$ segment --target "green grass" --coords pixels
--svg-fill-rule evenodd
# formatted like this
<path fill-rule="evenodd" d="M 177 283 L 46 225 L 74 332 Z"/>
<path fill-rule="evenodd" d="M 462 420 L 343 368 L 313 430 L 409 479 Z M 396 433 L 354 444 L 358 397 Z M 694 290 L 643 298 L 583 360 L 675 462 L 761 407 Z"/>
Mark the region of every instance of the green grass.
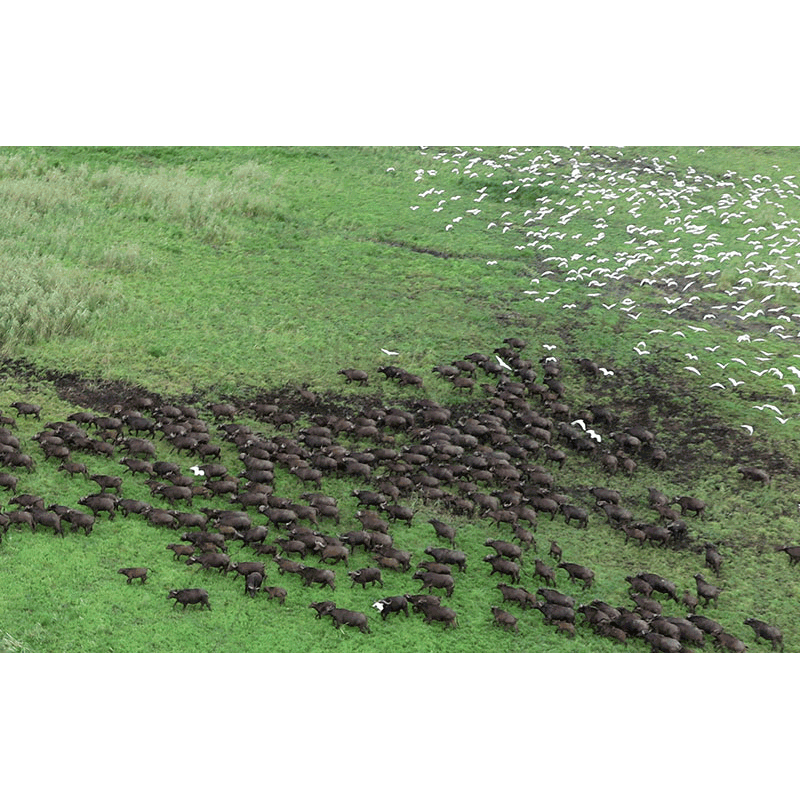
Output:
<path fill-rule="evenodd" d="M 800 217 L 800 203 L 792 193 L 774 190 L 748 209 L 735 192 L 764 184 L 753 177 L 794 175 L 797 150 L 784 148 L 624 148 L 474 148 L 6 148 L 0 151 L 0 261 L 6 281 L 0 292 L 0 339 L 5 357 L 27 360 L 39 377 L 8 367 L 0 385 L 0 410 L 19 398 L 42 403 L 44 420 L 62 419 L 77 408 L 74 399 L 42 377 L 49 371 L 79 374 L 101 394 L 118 380 L 162 396 L 201 404 L 220 397 L 286 396 L 305 385 L 320 394 L 326 407 L 410 404 L 423 397 L 458 406 L 458 415 L 480 413 L 483 394 L 465 399 L 430 370 L 476 350 L 490 353 L 510 334 L 528 339 L 527 357 L 560 356 L 570 406 L 577 416 L 590 403 L 610 405 L 624 424 L 651 425 L 671 459 L 663 472 L 642 464 L 632 478 L 609 477 L 575 454 L 557 476 L 558 488 L 580 505 L 590 505 L 586 489 L 597 484 L 617 487 L 638 518 L 648 518 L 647 487 L 705 498 L 711 507 L 706 521 L 689 520 L 693 541 L 717 540 L 724 555 L 722 600 L 709 614 L 760 652 L 742 619 L 756 615 L 780 625 L 789 651 L 800 646 L 794 614 L 796 573 L 773 547 L 795 541 L 799 402 L 784 389 L 795 348 L 796 318 L 780 319 L 797 307 L 791 278 L 743 270 L 775 262 L 768 249 L 751 257 L 738 237 L 761 225 L 789 239 L 797 233 L 775 227 Z M 369 611 L 373 635 L 336 630 L 307 607 L 320 593 L 272 570 L 267 579 L 290 590 L 286 607 L 244 597 L 242 579 L 200 573 L 172 560 L 164 545 L 176 536 L 135 520 L 99 521 L 91 538 L 11 529 L 0 546 L 0 623 L 4 649 L 60 652 L 620 652 L 621 647 L 581 627 L 573 641 L 544 626 L 537 611 L 521 612 L 518 637 L 493 627 L 488 607 L 501 601 L 483 558 L 487 536 L 508 536 L 478 518 L 453 518 L 470 565 L 450 601 L 461 621 L 454 631 L 427 626 L 416 616 L 381 621 L 369 604 L 380 596 L 417 590 L 409 575 L 384 571 L 385 589 L 351 589 L 343 567 L 337 567 L 336 604 Z M 623 576 L 642 569 L 660 573 L 692 591 L 702 554 L 629 545 L 594 512 L 585 532 L 542 517 L 536 534 L 540 558 L 555 537 L 569 560 L 593 565 L 598 577 L 591 591 L 558 582 L 583 603 L 598 597 L 617 605 L 629 602 Z M 56 472 L 29 439 L 41 425 L 20 419 L 18 436 L 37 460 L 37 472 L 20 475 L 20 488 L 71 506 L 94 486 Z M 414 497 L 415 524 L 391 528 L 399 545 L 419 555 L 435 539 L 426 518 L 447 513 Z M 398 389 L 375 372 L 387 359 L 381 347 L 401 352 L 392 362 L 424 377 L 424 390 Z M 189 583 L 208 587 L 213 612 L 173 609 L 166 591 Z M 742 254 L 724 262 L 687 264 L 711 233 Z M 325 476 L 323 490 L 340 498 L 345 528 L 354 527 L 353 482 Z M 744 462 L 765 465 L 775 477 L 770 488 L 742 483 L 735 468 Z M 116 569 L 142 564 L 155 570 L 145 586 L 127 585 Z M 615 375 L 590 381 L 574 364 L 578 357 L 594 358 Z M 370 372 L 370 387 L 346 386 L 337 371 L 348 365 Z M 302 491 L 294 478 L 279 470 L 274 491 L 294 496 Z M 669 316 L 666 298 L 694 295 L 693 306 Z M 125 495 L 150 499 L 140 478 L 125 477 Z M 122 472 L 118 464 L 86 456 L 90 472 Z M 598 157 L 582 171 L 583 189 L 572 176 L 572 161 Z M 678 182 L 697 188 L 687 202 L 669 195 Z M 782 408 L 786 424 L 752 407 L 766 403 Z M 616 199 L 604 198 L 594 189 L 613 176 Z M 682 230 L 660 235 L 670 217 L 680 217 Z M 241 419 L 269 437 L 276 431 L 243 415 Z M 522 584 L 536 589 L 528 556 Z M 226 443 L 223 461 L 236 464 L 236 450 Z M 174 461 L 172 449 L 159 441 L 159 457 Z M 752 373 L 778 364 L 785 376 Z M 724 223 L 723 209 L 750 215 Z M 358 551 L 350 569 L 372 564 Z M 632 349 L 641 339 L 648 343 L 646 358 Z M 760 306 L 764 314 L 746 319 L 736 317 Z M 310 424 L 315 410 L 307 408 L 300 424 Z M 646 651 L 644 643 L 629 642 L 628 651 Z M 683 368 L 698 365 L 701 378 Z"/>

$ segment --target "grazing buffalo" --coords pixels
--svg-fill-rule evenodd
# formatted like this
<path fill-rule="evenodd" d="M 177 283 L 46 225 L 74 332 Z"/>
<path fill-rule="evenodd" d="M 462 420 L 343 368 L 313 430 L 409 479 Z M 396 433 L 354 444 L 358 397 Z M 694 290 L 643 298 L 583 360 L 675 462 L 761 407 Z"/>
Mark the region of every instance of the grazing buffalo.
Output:
<path fill-rule="evenodd" d="M 427 547 L 424 551 L 425 554 L 433 557 L 436 562 L 455 565 L 462 572 L 466 572 L 466 554 L 458 550 L 452 550 L 443 548 Z"/>
<path fill-rule="evenodd" d="M 233 562 L 229 564 L 228 571 L 234 572 L 234 579 L 239 575 L 242 575 L 246 577 L 253 573 L 257 573 L 264 577 L 265 575 L 265 566 L 263 562 Z"/>
<path fill-rule="evenodd" d="M 454 580 L 452 576 L 438 573 L 418 571 L 412 576 L 416 580 L 421 580 L 423 589 L 433 589 L 435 588 L 444 589 L 448 598 L 452 595 L 454 588 Z"/>
<path fill-rule="evenodd" d="M 253 571 L 246 574 L 245 579 L 245 594 L 249 594 L 253 599 L 260 588 L 263 581 L 263 576 L 261 572 Z"/>
<path fill-rule="evenodd" d="M 422 606 L 422 611 L 425 623 L 441 622 L 454 628 L 458 626 L 456 613 L 453 609 L 446 606 L 438 605 L 431 603 L 427 603 Z"/>
<path fill-rule="evenodd" d="M 754 630 L 756 641 L 761 637 L 770 642 L 773 650 L 779 648 L 782 652 L 784 649 L 782 632 L 775 626 L 770 625 L 763 621 L 752 618 L 744 619 L 744 624 L 749 626 Z"/>
<path fill-rule="evenodd" d="M 706 581 L 701 573 L 696 573 L 694 577 L 696 581 L 698 597 L 703 601 L 706 607 L 712 599 L 717 606 L 718 600 L 719 594 L 723 591 L 722 587 L 718 587 L 711 584 Z"/>
<path fill-rule="evenodd" d="M 779 552 L 783 552 L 787 553 L 790 561 L 790 565 L 793 566 L 800 561 L 800 546 L 789 546 L 788 545 L 775 548 Z"/>
<path fill-rule="evenodd" d="M 343 625 L 345 625 L 359 628 L 364 633 L 371 633 L 366 615 L 361 612 L 338 608 L 332 603 L 319 614 L 319 617 L 328 615 L 332 617 L 334 627 L 338 629 Z"/>
<path fill-rule="evenodd" d="M 316 618 L 319 619 L 330 610 L 336 607 L 335 602 L 327 600 L 323 601 L 313 602 L 309 604 L 309 608 L 313 608 L 316 612 Z"/>
<path fill-rule="evenodd" d="M 351 587 L 358 583 L 362 585 L 365 589 L 367 584 L 372 584 L 379 583 L 383 588 L 383 583 L 380 568 L 367 567 L 347 573 L 352 581 Z"/>
<path fill-rule="evenodd" d="M 300 571 L 306 587 L 310 587 L 312 583 L 318 583 L 329 586 L 335 592 L 335 573 L 331 570 L 303 566 Z"/>
<path fill-rule="evenodd" d="M 490 576 L 496 573 L 509 576 L 512 583 L 519 583 L 520 579 L 520 566 L 517 562 L 506 559 L 498 555 L 492 556 L 487 554 L 483 560 L 492 565 Z"/>
<path fill-rule="evenodd" d="M 88 495 L 80 499 L 78 503 L 89 508 L 96 517 L 102 511 L 109 513 L 109 520 L 114 520 L 117 505 L 120 498 L 110 493 L 102 492 L 96 494 Z"/>
<path fill-rule="evenodd" d="M 173 551 L 173 560 L 177 560 L 182 556 L 192 556 L 195 551 L 195 546 L 190 544 L 186 545 L 176 543 L 166 544 L 166 549 L 169 549 Z"/>
<path fill-rule="evenodd" d="M 691 511 L 695 513 L 695 515 L 703 519 L 706 506 L 705 502 L 696 498 L 685 496 L 677 496 L 670 501 L 670 505 L 680 504 L 681 513 L 685 515 L 687 511 Z"/>
<path fill-rule="evenodd" d="M 372 607 L 378 610 L 383 620 L 387 618 L 390 613 L 395 613 L 404 612 L 406 617 L 409 617 L 408 606 L 408 602 L 405 596 L 393 596 L 384 598 L 373 603 Z"/>
<path fill-rule="evenodd" d="M 568 574 L 572 583 L 578 580 L 582 581 L 585 589 L 590 589 L 594 578 L 594 572 L 590 569 L 581 565 L 564 562 L 561 562 L 557 567 L 565 570 Z"/>
<path fill-rule="evenodd" d="M 199 588 L 194 589 L 170 590 L 166 599 L 175 599 L 174 609 L 180 602 L 183 606 L 184 611 L 187 605 L 201 603 L 201 608 L 207 608 L 211 611 L 207 590 Z"/>
<path fill-rule="evenodd" d="M 343 375 L 345 377 L 348 384 L 354 382 L 365 385 L 368 385 L 368 375 L 364 370 L 350 368 L 339 370 L 337 374 Z"/>
<path fill-rule="evenodd" d="M 517 618 L 505 610 L 498 607 L 492 606 L 491 609 L 494 619 L 494 623 L 503 628 L 512 630 L 516 633 L 518 633 Z"/>
<path fill-rule="evenodd" d="M 122 568 L 118 570 L 118 574 L 124 574 L 127 578 L 127 583 L 130 584 L 135 579 L 140 579 L 141 583 L 144 584 L 147 578 L 148 568 Z"/>
<path fill-rule="evenodd" d="M 280 605 L 284 605 L 287 595 L 287 591 L 285 588 L 277 586 L 267 586 L 269 587 L 264 587 L 262 591 L 266 593 L 269 599 L 278 599 Z"/>
<path fill-rule="evenodd" d="M 770 485 L 770 476 L 764 469 L 748 466 L 740 466 L 737 471 L 741 474 L 743 479 L 750 480 L 763 483 L 765 485 Z"/>
<path fill-rule="evenodd" d="M 221 553 L 210 552 L 204 553 L 199 556 L 191 556 L 184 562 L 188 565 L 192 565 L 196 563 L 200 564 L 202 568 L 207 570 L 212 569 L 216 569 L 221 573 L 226 572 L 230 565 L 230 559 L 228 555 Z"/>

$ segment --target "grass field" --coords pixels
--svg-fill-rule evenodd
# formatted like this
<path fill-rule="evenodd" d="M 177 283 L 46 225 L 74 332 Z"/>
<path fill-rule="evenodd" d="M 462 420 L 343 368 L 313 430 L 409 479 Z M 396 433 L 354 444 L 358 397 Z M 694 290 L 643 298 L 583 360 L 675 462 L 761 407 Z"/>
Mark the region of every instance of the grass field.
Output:
<path fill-rule="evenodd" d="M 271 400 L 299 415 L 298 427 L 308 427 L 321 415 L 353 416 L 370 406 L 413 408 L 422 399 L 452 407 L 454 421 L 490 411 L 488 392 L 461 393 L 430 370 L 476 351 L 492 354 L 511 335 L 528 341 L 523 353 L 541 378 L 542 358 L 558 357 L 570 424 L 594 404 L 614 410 L 615 426 L 594 425 L 613 451 L 612 432 L 637 423 L 652 429 L 668 460 L 657 470 L 643 451 L 633 476 L 606 475 L 596 461 L 568 450 L 564 468 L 553 472 L 556 490 L 591 513 L 586 530 L 540 513 L 535 534 L 539 549 L 525 556 L 521 583 L 534 592 L 533 559 L 545 559 L 551 538 L 562 544 L 565 560 L 592 565 L 596 582 L 586 591 L 560 575 L 557 586 L 585 604 L 595 599 L 631 606 L 624 576 L 640 571 L 656 572 L 692 592 L 697 571 L 724 588 L 718 604 L 705 611 L 754 651 L 770 650 L 743 622 L 753 616 L 780 627 L 787 652 L 800 650 L 800 630 L 795 619 L 796 572 L 778 546 L 798 543 L 798 370 L 797 260 L 800 225 L 796 148 L 3 148 L 0 154 L 0 339 L 3 357 L 0 409 L 19 426 L 10 429 L 36 461 L 36 471 L 15 470 L 21 491 L 72 507 L 95 486 L 57 471 L 30 437 L 81 408 L 106 413 L 139 395 L 198 407 L 232 472 L 238 463 L 237 447 L 222 438 L 205 404 L 230 399 L 238 408 L 236 419 L 268 438 L 285 434 L 247 408 L 249 402 Z M 478 653 L 647 652 L 650 646 L 631 637 L 624 646 L 580 624 L 573 639 L 544 624 L 540 613 L 504 604 L 486 563 L 486 537 L 509 538 L 509 531 L 477 515 L 460 515 L 415 491 L 402 500 L 415 510 L 413 525 L 390 524 L 396 542 L 419 559 L 437 540 L 427 520 L 436 515 L 454 524 L 469 565 L 448 602 L 459 614 L 455 630 L 425 624 L 419 615 L 381 620 L 370 604 L 380 597 L 418 591 L 410 573 L 384 571 L 384 588 L 351 587 L 342 564 L 337 565 L 336 604 L 368 613 L 372 634 L 334 627 L 307 607 L 327 594 L 268 568 L 268 582 L 287 586 L 287 604 L 244 596 L 242 578 L 204 573 L 173 560 L 164 546 L 177 536 L 132 517 L 100 517 L 91 536 L 11 527 L 0 544 L 0 648 L 11 651 L 59 652 Z M 637 519 L 654 522 L 647 489 L 702 498 L 709 508 L 703 520 L 688 516 L 689 540 L 679 548 L 632 545 L 592 507 L 590 486 L 616 487 Z M 343 522 L 320 525 L 328 534 L 356 528 L 356 479 L 325 475 L 321 490 L 338 498 Z M 124 474 L 117 457 L 81 456 L 89 471 L 123 476 L 124 496 L 154 502 L 141 477 Z M 198 583 L 208 587 L 213 612 L 173 609 L 167 589 Z M 399 387 L 376 371 L 388 363 L 422 376 L 424 387 Z M 286 469 L 277 468 L 273 492 L 297 500 L 304 489 Z M 492 605 L 503 605 L 520 619 L 518 635 L 493 625 Z M 704 566 L 703 543 L 715 541 L 725 560 L 718 579 Z M 158 459 L 179 461 L 184 472 L 196 462 L 156 436 Z M 744 464 L 762 467 L 772 475 L 769 486 L 743 481 L 736 469 Z M 117 569 L 140 564 L 152 568 L 146 585 L 127 584 Z M 10 403 L 21 400 L 42 405 L 41 420 L 16 417 Z M 338 370 L 358 367 L 369 373 L 369 386 L 347 385 Z M 388 444 L 400 449 L 414 443 L 408 432 L 396 431 Z M 375 445 L 343 434 L 338 440 L 353 451 Z M 370 555 L 357 550 L 348 569 L 373 565 Z M 588 375 L 576 362 L 591 358 L 606 371 Z M 667 599 L 664 615 L 688 613 Z M 301 397 L 301 387 L 317 394 L 316 403 Z"/>

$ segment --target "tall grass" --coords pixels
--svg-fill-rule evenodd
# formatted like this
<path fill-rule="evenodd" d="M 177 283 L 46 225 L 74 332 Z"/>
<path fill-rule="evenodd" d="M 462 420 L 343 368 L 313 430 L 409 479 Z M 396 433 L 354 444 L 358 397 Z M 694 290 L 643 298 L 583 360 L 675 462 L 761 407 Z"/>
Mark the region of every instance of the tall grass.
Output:
<path fill-rule="evenodd" d="M 0 653 L 24 653 L 33 652 L 25 644 L 17 639 L 10 633 L 8 631 L 0 630 Z"/>
<path fill-rule="evenodd" d="M 32 345 L 54 339 L 80 335 L 89 329 L 96 315 L 103 312 L 111 305 L 119 309 L 123 303 L 121 297 L 115 289 L 99 282 L 87 283 L 84 276 L 60 266 L 49 258 L 29 260 L 0 253 L 0 268 L 3 278 L 0 288 L 0 346 L 8 353 L 20 344 Z"/>

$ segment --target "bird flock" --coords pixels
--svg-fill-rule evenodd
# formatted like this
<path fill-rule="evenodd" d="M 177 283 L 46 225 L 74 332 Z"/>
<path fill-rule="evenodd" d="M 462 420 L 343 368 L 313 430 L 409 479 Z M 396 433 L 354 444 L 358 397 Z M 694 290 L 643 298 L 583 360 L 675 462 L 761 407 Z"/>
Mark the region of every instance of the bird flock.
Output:
<path fill-rule="evenodd" d="M 631 357 L 676 365 L 672 372 L 692 381 L 688 391 L 708 389 L 743 399 L 768 400 L 743 406 L 759 413 L 745 423 L 760 426 L 765 414 L 780 425 L 797 424 L 793 403 L 800 375 L 800 282 L 797 271 L 800 248 L 800 222 L 785 211 L 799 200 L 797 177 L 773 165 L 768 174 L 741 175 L 730 169 L 718 176 L 679 162 L 675 154 L 666 158 L 627 155 L 623 149 L 563 148 L 539 150 L 511 147 L 489 156 L 483 148 L 419 149 L 431 166 L 417 169 L 413 179 L 418 197 L 410 209 L 418 214 L 440 213 L 445 231 L 455 237 L 460 231 L 485 232 L 487 250 L 507 252 L 509 260 L 526 262 L 534 273 L 520 291 L 534 302 L 567 314 L 601 308 L 630 340 Z M 476 188 L 455 193 L 436 186 L 443 174 L 457 175 L 463 185 Z M 642 329 L 642 322 L 663 316 L 663 324 Z M 491 269 L 504 261 L 494 257 L 485 263 Z M 694 347 L 687 352 L 687 335 Z"/>

